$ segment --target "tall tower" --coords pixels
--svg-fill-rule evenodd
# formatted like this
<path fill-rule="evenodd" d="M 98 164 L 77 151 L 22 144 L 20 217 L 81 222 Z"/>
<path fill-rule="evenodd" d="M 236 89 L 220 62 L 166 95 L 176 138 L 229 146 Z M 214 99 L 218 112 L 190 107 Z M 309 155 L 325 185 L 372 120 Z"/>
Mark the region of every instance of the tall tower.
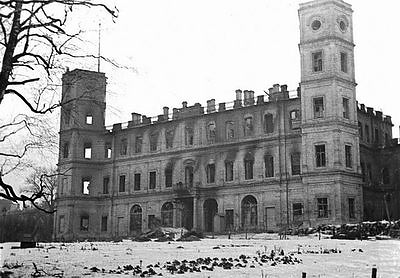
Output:
<path fill-rule="evenodd" d="M 86 237 L 93 231 L 86 231 L 84 227 L 88 226 L 89 216 L 96 213 L 95 201 L 98 196 L 100 180 L 99 165 L 104 159 L 105 110 L 106 106 L 105 100 L 106 94 L 106 78 L 104 73 L 77 69 L 64 74 L 62 80 L 62 100 L 64 104 L 61 111 L 60 132 L 60 148 L 58 164 L 58 191 L 56 203 L 57 209 L 55 216 L 55 229 L 54 233 L 58 238 L 71 239 L 79 237 L 79 233 L 85 233 Z"/>
<path fill-rule="evenodd" d="M 362 194 L 361 179 L 359 173 L 359 146 L 356 101 L 356 87 L 354 69 L 354 50 L 352 12 L 351 5 L 341 0 L 316 0 L 301 4 L 299 10 L 300 30 L 301 84 L 302 138 L 302 174 L 308 197 L 307 208 L 311 221 L 316 223 L 331 222 L 338 223 L 358 221 L 362 218 Z"/>

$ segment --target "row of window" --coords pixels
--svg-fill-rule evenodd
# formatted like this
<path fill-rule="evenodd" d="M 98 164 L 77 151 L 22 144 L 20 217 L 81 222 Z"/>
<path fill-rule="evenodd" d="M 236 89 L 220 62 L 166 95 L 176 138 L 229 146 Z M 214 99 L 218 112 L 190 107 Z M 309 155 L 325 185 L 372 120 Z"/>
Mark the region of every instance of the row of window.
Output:
<path fill-rule="evenodd" d="M 323 53 L 322 51 L 318 51 L 313 53 L 312 54 L 312 71 L 315 72 L 320 72 L 324 70 L 323 67 L 324 67 L 323 62 Z M 343 52 L 340 52 L 340 68 L 342 72 L 347 73 L 348 73 L 348 57 L 347 53 Z"/>
<path fill-rule="evenodd" d="M 248 228 L 255 227 L 258 225 L 257 201 L 254 196 L 249 195 L 242 199 L 241 208 L 241 225 Z M 173 204 L 170 202 L 165 202 L 161 208 L 161 218 L 159 221 L 155 215 L 148 215 L 148 228 L 152 228 L 157 224 L 167 227 L 173 227 Z M 142 232 L 142 217 L 143 209 L 138 205 L 133 205 L 130 211 L 130 215 L 129 232 Z M 324 197 L 316 198 L 316 209 L 315 213 L 317 218 L 329 218 L 331 212 L 329 205 L 328 198 Z M 292 213 L 293 221 L 303 221 L 304 211 L 303 203 L 297 202 L 292 204 Z M 225 212 L 225 230 L 233 230 L 234 226 L 234 209 L 227 209 Z M 355 198 L 348 198 L 348 215 L 349 219 L 356 219 Z M 89 215 L 82 215 L 80 219 L 80 231 L 89 231 Z M 100 226 L 102 232 L 106 232 L 108 228 L 108 216 L 102 216 Z M 59 233 L 63 233 L 64 231 L 65 220 L 63 215 L 59 217 Z M 268 216 L 270 207 L 266 207 L 265 218 L 265 225 L 275 225 L 275 223 L 268 223 Z"/>

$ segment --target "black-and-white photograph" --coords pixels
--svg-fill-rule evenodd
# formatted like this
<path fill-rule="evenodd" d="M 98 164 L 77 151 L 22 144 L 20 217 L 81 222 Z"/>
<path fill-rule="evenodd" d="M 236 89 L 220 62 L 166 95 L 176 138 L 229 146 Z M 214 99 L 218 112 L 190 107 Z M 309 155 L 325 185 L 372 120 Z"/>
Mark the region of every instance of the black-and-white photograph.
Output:
<path fill-rule="evenodd" d="M 332 0 L 168 0 L 0 0 L 0 277 L 71 277 L 183 277 L 206 278 L 238 277 L 284 278 L 363 277 L 400 278 L 400 117 L 398 87 L 400 56 L 400 1 Z"/>

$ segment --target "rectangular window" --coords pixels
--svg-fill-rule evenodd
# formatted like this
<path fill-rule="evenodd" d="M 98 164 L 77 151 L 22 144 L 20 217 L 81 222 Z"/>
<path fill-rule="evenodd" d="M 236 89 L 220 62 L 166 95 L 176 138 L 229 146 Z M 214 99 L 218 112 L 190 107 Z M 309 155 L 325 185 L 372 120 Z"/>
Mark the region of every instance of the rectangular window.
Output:
<path fill-rule="evenodd" d="M 65 224 L 65 220 L 64 215 L 61 215 L 59 218 L 59 233 L 63 233 L 64 231 Z"/>
<path fill-rule="evenodd" d="M 300 175 L 301 171 L 300 164 L 300 153 L 293 153 L 291 156 L 291 167 L 292 175 Z"/>
<path fill-rule="evenodd" d="M 216 126 L 214 122 L 212 122 L 208 124 L 208 125 L 207 135 L 208 143 L 212 144 L 216 142 Z"/>
<path fill-rule="evenodd" d="M 316 166 L 317 167 L 325 167 L 326 165 L 326 158 L 325 149 L 325 145 L 316 145 L 315 148 Z"/>
<path fill-rule="evenodd" d="M 134 176 L 134 191 L 139 191 L 141 186 L 141 174 L 139 173 L 135 173 Z"/>
<path fill-rule="evenodd" d="M 85 120 L 86 124 L 88 125 L 92 125 L 93 123 L 93 116 L 91 114 L 87 114 Z"/>
<path fill-rule="evenodd" d="M 348 198 L 348 203 L 349 215 L 349 219 L 355 219 L 355 199 L 353 198 Z"/>
<path fill-rule="evenodd" d="M 69 142 L 65 142 L 63 146 L 63 158 L 68 158 L 69 154 Z"/>
<path fill-rule="evenodd" d="M 150 136 L 150 151 L 156 151 L 157 149 L 158 134 L 156 133 L 152 134 Z"/>
<path fill-rule="evenodd" d="M 369 126 L 367 125 L 365 125 L 365 132 L 366 142 L 369 143 L 370 141 L 370 133 Z"/>
<path fill-rule="evenodd" d="M 225 181 L 233 181 L 233 162 L 231 161 L 226 161 L 225 164 Z"/>
<path fill-rule="evenodd" d="M 227 122 L 226 125 L 226 138 L 227 140 L 231 140 L 234 139 L 235 135 L 234 124 L 233 122 Z"/>
<path fill-rule="evenodd" d="M 82 177 L 82 182 L 81 193 L 84 195 L 88 195 L 90 194 L 90 190 L 91 178 L 89 177 L 84 177 L 83 179 Z"/>
<path fill-rule="evenodd" d="M 271 114 L 267 114 L 265 115 L 264 116 L 264 131 L 267 133 L 273 133 L 274 129 L 273 119 L 273 115 Z"/>
<path fill-rule="evenodd" d="M 253 170 L 254 160 L 246 160 L 244 161 L 245 175 L 245 180 L 248 180 L 253 179 Z"/>
<path fill-rule="evenodd" d="M 328 199 L 326 198 L 317 198 L 317 209 L 318 213 L 317 214 L 318 218 L 328 218 Z"/>
<path fill-rule="evenodd" d="M 107 231 L 107 225 L 108 217 L 106 216 L 102 216 L 101 221 L 101 231 L 103 232 Z"/>
<path fill-rule="evenodd" d="M 315 98 L 313 99 L 314 103 L 314 118 L 320 118 L 324 117 L 324 102 L 322 97 L 318 97 L 320 98 Z"/>
<path fill-rule="evenodd" d="M 274 161 L 273 156 L 269 155 L 266 155 L 264 159 L 265 165 L 265 177 L 273 177 L 274 175 Z"/>
<path fill-rule="evenodd" d="M 185 145 L 188 146 L 192 146 L 194 142 L 194 133 L 193 128 L 187 127 L 185 129 Z"/>
<path fill-rule="evenodd" d="M 120 155 L 127 155 L 127 150 L 128 144 L 127 139 L 123 138 L 125 139 L 121 139 L 120 144 L 121 144 L 120 147 Z"/>
<path fill-rule="evenodd" d="M 92 147 L 91 143 L 84 143 L 84 158 L 87 159 L 91 159 L 92 155 Z"/>
<path fill-rule="evenodd" d="M 232 231 L 234 227 L 234 210 L 232 209 L 227 209 L 229 210 L 225 210 L 225 230 L 228 231 Z"/>
<path fill-rule="evenodd" d="M 207 175 L 207 183 L 214 183 L 215 181 L 215 164 L 208 164 L 206 169 Z"/>
<path fill-rule="evenodd" d="M 106 142 L 105 145 L 104 152 L 104 156 L 106 159 L 110 159 L 112 154 L 112 146 L 110 142 Z"/>
<path fill-rule="evenodd" d="M 191 187 L 192 185 L 193 187 L 194 174 L 193 167 L 191 166 L 186 166 L 185 169 L 185 183 L 186 185 Z"/>
<path fill-rule="evenodd" d="M 347 145 L 345 145 L 345 163 L 346 167 L 351 168 L 352 168 L 352 150 L 351 146 Z"/>
<path fill-rule="evenodd" d="M 347 53 L 342 52 L 340 53 L 341 67 L 341 71 L 345 73 L 349 72 L 348 71 L 348 62 Z"/>
<path fill-rule="evenodd" d="M 103 194 L 109 194 L 109 189 L 110 177 L 106 176 L 108 177 L 104 177 L 103 180 Z"/>
<path fill-rule="evenodd" d="M 156 172 L 154 171 L 150 172 L 149 173 L 149 189 L 155 189 L 156 187 Z"/>
<path fill-rule="evenodd" d="M 165 171 L 165 185 L 167 188 L 172 187 L 172 182 L 173 172 L 171 168 L 167 168 Z"/>
<path fill-rule="evenodd" d="M 152 230 L 153 229 L 155 228 L 156 224 L 156 220 L 155 215 L 148 215 L 148 228 Z"/>
<path fill-rule="evenodd" d="M 345 98 L 344 97 L 342 101 L 343 107 L 343 118 L 349 119 L 350 115 L 349 117 L 349 99 Z"/>
<path fill-rule="evenodd" d="M 303 215 L 303 204 L 301 203 L 293 203 L 292 207 L 293 211 L 293 220 L 299 220 Z"/>
<path fill-rule="evenodd" d="M 290 113 L 290 123 L 291 129 L 299 129 L 300 127 L 300 111 L 298 110 L 292 110 Z"/>
<path fill-rule="evenodd" d="M 322 55 L 322 51 L 320 51 L 318 52 L 312 53 L 312 60 L 313 72 L 319 72 L 323 70 L 323 64 Z"/>
<path fill-rule="evenodd" d="M 169 149 L 173 148 L 173 143 L 174 131 L 172 130 L 167 130 L 165 134 L 166 140 L 166 148 Z"/>
<path fill-rule="evenodd" d="M 119 178 L 119 192 L 125 192 L 125 188 L 126 176 L 124 175 L 120 175 Z"/>
<path fill-rule="evenodd" d="M 246 119 L 245 117 L 244 130 L 244 136 L 249 136 L 253 135 L 253 129 L 254 131 L 253 122 L 253 118 L 251 117 L 247 117 Z"/>
<path fill-rule="evenodd" d="M 141 153 L 142 151 L 142 140 L 143 142 L 142 136 L 136 136 L 135 139 L 135 153 Z"/>
<path fill-rule="evenodd" d="M 89 216 L 81 216 L 80 223 L 80 230 L 83 231 L 88 231 L 89 229 Z"/>

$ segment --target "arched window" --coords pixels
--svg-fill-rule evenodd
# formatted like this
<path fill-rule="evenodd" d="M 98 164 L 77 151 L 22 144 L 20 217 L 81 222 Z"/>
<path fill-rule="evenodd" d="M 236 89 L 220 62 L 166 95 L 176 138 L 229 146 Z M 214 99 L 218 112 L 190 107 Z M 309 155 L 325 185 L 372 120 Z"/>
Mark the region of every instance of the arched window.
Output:
<path fill-rule="evenodd" d="M 250 195 L 247 195 L 242 201 L 241 207 L 242 215 L 242 225 L 243 227 L 252 228 L 256 228 L 257 224 L 257 201 L 255 197 Z"/>
<path fill-rule="evenodd" d="M 164 203 L 161 209 L 161 222 L 162 226 L 167 227 L 172 227 L 173 225 L 173 204 L 170 202 L 166 202 L 168 203 Z"/>
<path fill-rule="evenodd" d="M 135 205 L 131 208 L 130 213 L 130 231 L 133 232 L 141 232 L 142 230 L 142 209 L 139 205 Z"/>

